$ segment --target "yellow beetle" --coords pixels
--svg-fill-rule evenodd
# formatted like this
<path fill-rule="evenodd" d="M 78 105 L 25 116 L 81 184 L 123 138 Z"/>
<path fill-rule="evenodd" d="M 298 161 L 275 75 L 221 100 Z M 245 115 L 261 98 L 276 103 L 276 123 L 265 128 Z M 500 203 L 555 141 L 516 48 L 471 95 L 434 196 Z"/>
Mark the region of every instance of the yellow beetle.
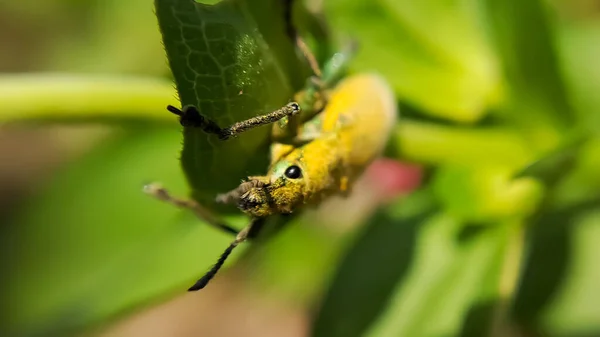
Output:
<path fill-rule="evenodd" d="M 250 176 L 234 190 L 217 196 L 217 201 L 236 204 L 238 208 L 253 218 L 247 227 L 239 231 L 221 222 L 217 218 L 195 201 L 173 198 L 164 188 L 153 184 L 146 187 L 146 191 L 153 196 L 181 207 L 190 208 L 201 218 L 210 224 L 236 235 L 235 239 L 208 272 L 188 290 L 201 290 L 214 277 L 234 248 L 247 239 L 251 229 L 271 215 L 291 213 L 306 205 L 317 205 L 326 197 L 336 194 L 347 194 L 355 181 L 369 164 L 382 153 L 398 115 L 395 97 L 389 85 L 376 74 L 361 74 L 350 76 L 333 85 L 348 56 L 343 53 L 336 54 L 326 68 L 324 76 L 304 44 L 298 39 L 298 45 L 307 57 L 317 77 L 308 82 L 307 89 L 296 95 L 295 99 L 300 103 L 292 102 L 273 112 L 236 123 L 226 128 L 221 128 L 214 122 L 202 116 L 195 106 L 186 106 L 180 110 L 170 105 L 167 109 L 178 116 L 183 127 L 197 127 L 224 140 L 258 126 L 273 124 L 273 144 L 271 148 L 271 163 L 265 176 Z"/>
<path fill-rule="evenodd" d="M 238 207 L 244 212 L 253 217 L 263 217 L 280 213 L 289 213 L 306 204 L 319 204 L 324 197 L 339 193 L 347 193 L 356 179 L 373 159 L 381 154 L 397 116 L 396 105 L 393 93 L 383 79 L 376 75 L 368 74 L 360 74 L 345 78 L 329 95 L 325 109 L 312 120 L 302 126 L 299 134 L 304 140 L 309 133 L 311 140 L 300 146 L 276 143 L 272 146 L 270 167 L 266 176 L 250 177 L 247 183 L 243 183 L 242 192 L 237 189 L 218 198 L 223 201 L 237 201 Z"/>

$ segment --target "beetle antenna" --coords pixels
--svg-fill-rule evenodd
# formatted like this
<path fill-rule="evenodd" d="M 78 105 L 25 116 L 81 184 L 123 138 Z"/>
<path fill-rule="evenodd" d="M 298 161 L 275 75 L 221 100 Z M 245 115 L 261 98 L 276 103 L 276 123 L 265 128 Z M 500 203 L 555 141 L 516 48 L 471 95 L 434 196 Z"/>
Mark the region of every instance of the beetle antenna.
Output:
<path fill-rule="evenodd" d="M 222 266 L 233 250 L 237 245 L 234 240 L 222 254 L 219 258 L 216 264 L 203 276 L 192 286 L 187 291 L 196 291 L 204 288 L 209 282 L 215 276 Z"/>
<path fill-rule="evenodd" d="M 235 239 L 227 248 L 221 255 L 217 261 L 206 274 L 199 279 L 195 284 L 188 289 L 188 291 L 196 291 L 204 288 L 214 277 L 218 272 L 221 268 L 234 249 L 236 247 L 247 239 L 252 230 L 255 225 L 260 228 L 265 218 L 253 218 L 249 224 L 243 229 L 239 232 Z"/>

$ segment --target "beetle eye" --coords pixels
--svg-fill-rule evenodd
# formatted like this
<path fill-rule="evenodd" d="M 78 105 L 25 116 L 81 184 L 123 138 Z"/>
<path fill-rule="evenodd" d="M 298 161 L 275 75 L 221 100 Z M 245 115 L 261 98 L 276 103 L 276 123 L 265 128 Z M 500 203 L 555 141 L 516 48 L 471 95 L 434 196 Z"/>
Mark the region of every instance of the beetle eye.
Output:
<path fill-rule="evenodd" d="M 289 166 L 284 173 L 287 178 L 293 179 L 297 179 L 301 177 L 302 176 L 302 172 L 300 168 L 298 166 L 294 165 L 290 166 Z"/>

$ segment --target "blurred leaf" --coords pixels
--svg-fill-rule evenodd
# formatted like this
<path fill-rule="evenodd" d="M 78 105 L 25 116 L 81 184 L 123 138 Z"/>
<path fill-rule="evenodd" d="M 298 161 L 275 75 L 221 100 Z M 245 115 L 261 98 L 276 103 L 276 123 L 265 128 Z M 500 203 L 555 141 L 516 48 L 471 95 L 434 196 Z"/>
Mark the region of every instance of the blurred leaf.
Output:
<path fill-rule="evenodd" d="M 71 13 L 62 20 L 74 21 L 72 16 L 78 15 L 77 20 L 81 20 L 58 36 L 50 46 L 50 52 L 43 61 L 45 69 L 51 69 L 57 71 L 105 73 L 109 72 L 125 74 L 140 74 L 164 76 L 168 73 L 168 68 L 164 61 L 164 51 L 160 41 L 160 36 L 152 6 L 152 2 L 147 0 L 93 0 L 84 2 L 75 1 L 70 7 L 71 11 L 75 6 L 86 7 L 86 15 L 79 13 Z"/>
<path fill-rule="evenodd" d="M 529 250 L 512 312 L 512 316 L 522 330 L 532 332 L 552 332 L 551 336 L 575 336 L 596 335 L 600 332 L 598 298 L 597 284 L 600 276 L 595 268 L 591 268 L 600 257 L 597 243 L 600 238 L 598 210 L 600 206 L 600 199 L 597 197 L 561 210 L 548 209 L 542 211 L 538 219 L 533 222 L 528 237 Z"/>
<path fill-rule="evenodd" d="M 448 213 L 467 221 L 486 221 L 529 216 L 535 212 L 544 195 L 544 186 L 536 180 L 528 177 L 524 178 L 512 179 L 511 170 L 499 167 L 474 168 L 463 166 L 445 166 L 438 169 L 432 182 L 434 192 Z"/>
<path fill-rule="evenodd" d="M 386 211 L 375 216 L 369 227 L 343 261 L 315 324 L 314 332 L 316 336 L 431 336 L 458 335 L 463 328 L 463 318 L 484 304 L 493 303 L 500 298 L 500 279 L 504 266 L 507 243 L 515 229 L 513 224 L 501 225 L 490 227 L 469 240 L 458 242 L 457 237 L 463 225 L 449 217 L 441 214 L 433 215 L 430 201 L 419 204 L 409 203 L 405 205 L 391 205 Z M 481 329 L 490 329 L 487 325 Z"/>
<path fill-rule="evenodd" d="M 600 189 L 600 175 L 597 174 L 600 170 L 600 156 L 597 155 L 600 153 L 600 138 L 595 138 L 586 143 L 578 153 L 577 163 L 571 174 L 563 179 L 554 193 L 556 199 L 556 203 L 560 205 L 569 204 L 575 204 L 584 200 L 588 200 L 595 197 Z"/>
<path fill-rule="evenodd" d="M 598 134 L 598 125 L 600 125 L 600 90 L 600 67 L 596 67 L 600 54 L 600 20 L 588 20 L 588 21 L 565 24 L 563 24 L 559 33 L 560 50 L 565 70 L 565 79 L 569 86 L 569 92 L 573 99 L 573 103 L 577 109 L 579 121 L 579 126 L 586 129 L 591 132 Z"/>
<path fill-rule="evenodd" d="M 356 336 L 363 336 L 369 327 L 385 309 L 389 299 L 395 288 L 409 270 L 414 257 L 415 241 L 421 224 L 431 216 L 433 207 L 428 196 L 414 197 L 406 203 L 416 208 L 411 209 L 403 206 L 403 210 L 409 210 L 410 214 L 394 214 L 393 206 L 374 215 L 369 221 L 369 225 L 356 241 L 341 262 L 329 290 L 324 299 L 313 327 L 313 335 L 317 337 L 324 336 L 332 337 L 341 336 L 347 337 Z"/>
<path fill-rule="evenodd" d="M 535 178 L 549 186 L 553 186 L 557 182 L 564 176 L 569 174 L 572 169 L 575 165 L 580 150 L 589 138 L 587 137 L 578 137 L 573 139 L 526 167 L 520 172 L 515 175 L 515 178 L 528 177 Z"/>
<path fill-rule="evenodd" d="M 475 311 L 484 308 L 486 321 L 492 321 L 496 317 L 490 317 L 495 312 L 486 308 L 500 305 L 501 295 L 501 277 L 504 271 L 504 262 L 510 236 L 514 230 L 510 225 L 494 226 L 483 232 L 471 241 L 458 245 L 453 240 L 458 223 L 444 216 L 433 218 L 424 229 L 417 247 L 415 267 L 403 284 L 397 287 L 386 312 L 370 330 L 369 336 L 427 336 L 456 335 L 466 329 L 467 318 L 471 315 L 480 315 Z M 490 326 L 484 326 L 476 336 L 482 336 L 489 332 Z"/>
<path fill-rule="evenodd" d="M 303 84 L 308 75 L 301 66 L 284 26 L 284 13 L 281 1 L 273 0 L 250 1 L 246 0 L 222 1 L 214 5 L 199 4 L 192 0 L 155 0 L 156 10 L 167 54 L 182 104 L 197 106 L 201 113 L 223 126 L 282 107 Z M 213 207 L 215 195 L 234 188 L 247 175 L 260 173 L 267 167 L 268 147 L 267 137 L 271 128 L 263 127 L 246 133 L 241 137 L 224 142 L 197 129 L 191 128 L 184 129 L 182 164 L 195 199 Z"/>
<path fill-rule="evenodd" d="M 337 258 L 347 242 L 348 233 L 341 234 L 326 230 L 327 223 L 310 221 L 310 217 L 303 216 L 287 224 L 284 230 L 268 240 L 252 245 L 244 256 L 244 266 L 250 270 L 247 281 L 253 285 L 251 291 L 255 294 L 275 298 L 279 301 L 296 305 L 312 305 L 316 301 L 320 300 L 324 286 L 337 263 Z"/>
<path fill-rule="evenodd" d="M 99 121 L 113 123 L 131 120 L 175 125 L 175 118 L 163 108 L 168 104 L 175 104 L 174 89 L 169 81 L 145 77 L 72 75 L 45 73 L 31 74 L 5 75 L 0 76 L 0 103 L 3 109 L 0 115 L 0 122 L 35 122 L 42 121 L 91 123 Z"/>
<path fill-rule="evenodd" d="M 568 267 L 568 271 L 561 286 L 556 292 L 555 299 L 545 312 L 543 319 L 543 323 L 547 328 L 543 330 L 553 331 L 557 335 L 567 336 L 584 335 L 600 335 L 600 323 L 598 319 L 600 312 L 598 305 L 600 301 L 600 293 L 597 288 L 600 283 L 600 270 L 594 267 L 600 259 L 600 247 L 598 243 L 600 239 L 600 200 L 597 199 L 597 204 L 594 211 L 584 213 L 580 212 L 567 226 L 571 226 L 573 234 L 569 235 L 572 241 Z"/>
<path fill-rule="evenodd" d="M 396 128 L 391 143 L 392 152 L 390 155 L 415 161 L 433 164 L 452 164 L 480 166 L 498 166 L 519 168 L 531 161 L 535 158 L 535 153 L 525 139 L 514 130 L 507 128 L 460 128 L 416 121 L 404 118 Z"/>
<path fill-rule="evenodd" d="M 576 138 L 553 151 L 516 174 L 516 177 L 530 176 L 545 184 L 549 189 L 548 204 L 542 207 L 557 208 L 565 208 L 596 197 L 600 188 L 600 178 L 597 173 L 600 169 L 600 159 L 597 155 L 600 151 L 600 140 L 586 136 Z"/>
<path fill-rule="evenodd" d="M 56 176 L 50 184 L 22 210 L 2 237 L 3 256 L 10 256 L 8 270 L 12 271 L 3 277 L 2 297 L 3 301 L 2 335 L 65 335 L 93 323 L 97 323 L 136 306 L 173 292 L 183 294 L 190 283 L 206 270 L 230 240 L 229 236 L 200 223 L 196 218 L 167 204 L 162 204 L 142 193 L 143 182 L 159 180 L 180 196 L 186 189 L 175 153 L 180 144 L 180 133 L 176 130 L 159 130 L 146 127 L 130 133 L 127 137 L 109 142 Z"/>
<path fill-rule="evenodd" d="M 551 149 L 559 142 L 558 133 L 574 125 L 574 114 L 562 77 L 555 46 L 556 42 L 544 2 L 540 0 L 484 0 L 491 29 L 508 83 L 509 98 L 506 108 L 509 118 L 522 127 L 538 146 L 544 149 Z"/>
<path fill-rule="evenodd" d="M 463 122 L 470 122 L 480 119 L 490 105 L 497 100 L 499 80 L 494 58 L 490 53 L 478 26 L 475 8 L 472 1 L 465 0 L 435 1 L 386 0 L 374 1 L 352 0 L 330 0 L 323 3 L 334 28 L 357 38 L 360 44 L 360 50 L 354 63 L 355 69 L 374 69 L 386 76 L 400 97 L 422 108 L 425 113 Z"/>

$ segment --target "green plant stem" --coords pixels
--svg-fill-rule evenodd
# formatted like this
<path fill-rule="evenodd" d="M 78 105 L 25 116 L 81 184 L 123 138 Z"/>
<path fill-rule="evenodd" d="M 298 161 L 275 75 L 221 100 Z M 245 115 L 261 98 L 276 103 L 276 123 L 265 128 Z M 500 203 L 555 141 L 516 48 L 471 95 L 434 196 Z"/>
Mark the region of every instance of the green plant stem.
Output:
<path fill-rule="evenodd" d="M 488 165 L 499 165 L 514 167 L 519 167 L 527 163 L 534 158 L 534 152 L 524 139 L 511 129 L 493 128 L 481 129 L 452 127 L 408 120 L 404 119 L 399 123 L 394 132 L 391 144 L 392 148 L 390 154 L 394 156 L 420 162 L 435 164 Z"/>
<path fill-rule="evenodd" d="M 172 123 L 174 118 L 163 109 L 169 104 L 179 105 L 173 85 L 168 81 L 155 78 L 60 74 L 34 74 L 6 75 L 0 76 L 0 103 L 2 107 L 0 122 L 39 121 L 80 122 L 102 121 L 107 122 L 119 122 L 125 120 L 140 120 L 161 123 Z M 392 142 L 394 155 L 417 161 L 431 163 L 470 163 L 522 165 L 533 157 L 532 151 L 517 133 L 509 129 L 475 129 L 450 127 L 408 120 L 404 119 L 396 128 Z"/>
<path fill-rule="evenodd" d="M 97 120 L 112 122 L 127 120 L 140 120 L 163 123 L 172 123 L 174 119 L 165 109 L 168 104 L 179 105 L 173 84 L 168 81 L 156 78 L 63 74 L 40 73 L 34 74 L 0 75 L 0 104 L 2 108 L 0 115 L 0 122 L 49 120 L 63 122 L 83 122 Z"/>

